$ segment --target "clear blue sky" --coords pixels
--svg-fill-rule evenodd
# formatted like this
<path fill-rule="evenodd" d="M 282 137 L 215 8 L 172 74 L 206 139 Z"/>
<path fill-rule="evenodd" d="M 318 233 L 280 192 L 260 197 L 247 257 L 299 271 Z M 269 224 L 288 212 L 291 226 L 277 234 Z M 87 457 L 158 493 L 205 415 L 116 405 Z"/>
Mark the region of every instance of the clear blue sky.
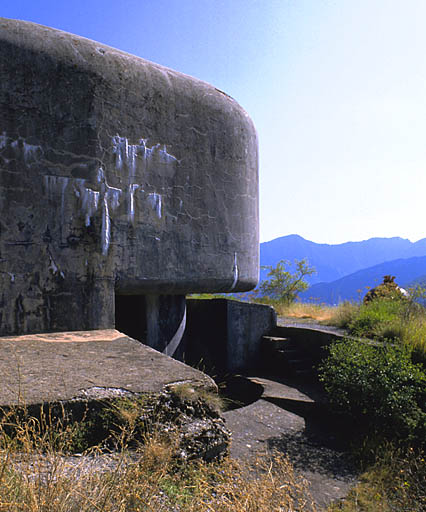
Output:
<path fill-rule="evenodd" d="M 426 0 L 72 0 L 0 0 L 0 16 L 34 21 L 93 39 L 208 81 L 234 97 L 252 117 L 258 130 L 260 146 L 261 241 L 293 233 L 317 242 L 336 243 L 379 236 L 401 236 L 415 241 L 426 236 Z"/>

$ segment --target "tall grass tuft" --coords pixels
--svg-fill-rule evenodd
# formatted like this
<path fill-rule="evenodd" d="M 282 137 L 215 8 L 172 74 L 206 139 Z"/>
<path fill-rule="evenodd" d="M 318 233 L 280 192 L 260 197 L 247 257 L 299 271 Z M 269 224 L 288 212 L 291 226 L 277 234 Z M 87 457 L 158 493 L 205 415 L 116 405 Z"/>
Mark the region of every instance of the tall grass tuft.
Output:
<path fill-rule="evenodd" d="M 426 508 L 426 472 L 425 453 L 411 448 L 400 448 L 390 443 L 386 443 L 374 447 L 369 456 L 374 459 L 374 463 L 361 474 L 359 483 L 353 488 L 343 502 L 332 505 L 328 508 L 328 512 L 424 512 Z"/>
<path fill-rule="evenodd" d="M 360 308 L 360 304 L 355 302 L 349 301 L 345 301 L 333 308 L 332 313 L 329 320 L 329 325 L 333 325 L 340 328 L 348 329 L 353 319 L 359 312 Z"/>

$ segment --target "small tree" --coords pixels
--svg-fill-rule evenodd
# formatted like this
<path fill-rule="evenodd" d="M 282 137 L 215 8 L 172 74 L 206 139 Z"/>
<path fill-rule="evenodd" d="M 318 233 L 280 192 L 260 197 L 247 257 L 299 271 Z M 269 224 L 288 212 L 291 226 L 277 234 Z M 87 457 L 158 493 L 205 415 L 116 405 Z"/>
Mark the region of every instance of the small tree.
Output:
<path fill-rule="evenodd" d="M 260 290 L 262 294 L 270 298 L 284 303 L 288 305 L 294 302 L 297 298 L 298 294 L 308 288 L 308 284 L 304 278 L 315 273 L 315 268 L 309 265 L 306 259 L 294 260 L 295 270 L 293 273 L 286 269 L 291 266 L 290 262 L 286 260 L 280 260 L 275 267 L 268 265 L 261 268 L 269 270 L 267 276 L 269 279 L 260 283 Z"/>

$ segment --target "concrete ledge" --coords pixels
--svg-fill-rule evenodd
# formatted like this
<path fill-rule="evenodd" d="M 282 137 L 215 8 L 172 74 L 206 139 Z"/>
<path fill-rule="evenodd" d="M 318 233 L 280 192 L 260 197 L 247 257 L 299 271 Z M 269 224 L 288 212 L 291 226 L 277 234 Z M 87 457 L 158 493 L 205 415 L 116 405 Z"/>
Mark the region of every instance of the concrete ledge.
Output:
<path fill-rule="evenodd" d="M 2 385 L 0 389 L 0 406 L 14 405 L 22 402 L 28 405 L 91 397 L 112 398 L 124 393 L 158 393 L 175 383 L 186 382 L 197 388 L 216 391 L 216 385 L 212 379 L 203 373 L 154 350 L 113 329 L 103 330 L 51 333 L 0 338 L 0 373 L 2 377 Z"/>

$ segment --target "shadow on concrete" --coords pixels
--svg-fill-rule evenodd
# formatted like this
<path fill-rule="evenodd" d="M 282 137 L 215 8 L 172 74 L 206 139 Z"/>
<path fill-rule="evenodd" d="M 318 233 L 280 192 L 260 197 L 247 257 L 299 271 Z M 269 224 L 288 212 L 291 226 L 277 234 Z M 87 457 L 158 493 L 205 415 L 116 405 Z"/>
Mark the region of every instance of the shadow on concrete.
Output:
<path fill-rule="evenodd" d="M 330 411 L 325 404 L 319 403 L 310 403 L 294 400 L 269 397 L 264 397 L 263 399 L 285 410 L 293 413 L 304 418 L 305 422 L 305 434 L 309 437 L 315 438 L 331 448 L 336 449 L 347 450 L 350 445 L 350 441 L 353 437 L 354 431 L 354 425 L 346 418 L 336 414 Z"/>
<path fill-rule="evenodd" d="M 232 375 L 230 376 L 224 377 L 218 385 L 220 394 L 224 403 L 224 407 L 226 411 L 237 409 L 252 404 L 261 398 L 264 390 L 263 386 L 242 375 Z"/>
<path fill-rule="evenodd" d="M 268 448 L 286 454 L 297 469 L 331 476 L 341 479 L 352 479 L 357 472 L 356 468 L 349 455 L 351 443 L 353 427 L 343 418 L 330 412 L 324 404 L 312 402 L 312 403 L 295 400 L 270 397 L 263 397 L 265 401 L 304 418 L 305 422 L 305 427 L 302 431 L 282 433 L 278 436 L 267 439 Z"/>
<path fill-rule="evenodd" d="M 311 428 L 301 432 L 288 433 L 283 433 L 278 437 L 272 437 L 267 440 L 267 445 L 269 450 L 277 451 L 287 455 L 295 468 L 303 472 L 308 471 L 314 473 L 321 474 L 344 480 L 347 479 L 353 479 L 357 474 L 357 468 L 351 459 L 347 450 L 337 448 L 334 444 L 333 434 L 331 432 L 328 439 L 322 434 L 318 435 L 318 432 Z"/>

